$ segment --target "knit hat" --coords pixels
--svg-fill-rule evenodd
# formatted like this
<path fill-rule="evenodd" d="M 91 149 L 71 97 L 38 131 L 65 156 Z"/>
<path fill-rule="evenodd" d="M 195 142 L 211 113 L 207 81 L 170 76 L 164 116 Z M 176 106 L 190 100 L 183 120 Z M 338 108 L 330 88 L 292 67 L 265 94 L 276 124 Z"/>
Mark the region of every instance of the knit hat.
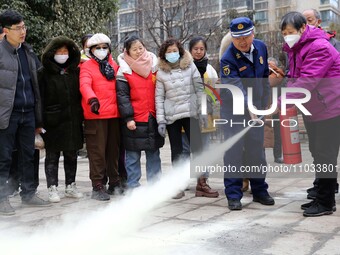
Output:
<path fill-rule="evenodd" d="M 87 47 L 91 48 L 91 47 L 99 44 L 106 43 L 109 45 L 111 44 L 111 42 L 110 38 L 106 35 L 102 33 L 98 33 L 94 34 L 90 39 L 88 39 L 87 43 Z"/>

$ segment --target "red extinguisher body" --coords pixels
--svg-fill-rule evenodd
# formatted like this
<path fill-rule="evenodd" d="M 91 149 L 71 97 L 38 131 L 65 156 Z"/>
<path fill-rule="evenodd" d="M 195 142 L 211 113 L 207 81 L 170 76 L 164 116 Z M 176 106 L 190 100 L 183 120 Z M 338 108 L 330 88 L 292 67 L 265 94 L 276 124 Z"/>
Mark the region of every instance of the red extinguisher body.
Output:
<path fill-rule="evenodd" d="M 297 111 L 296 107 L 287 108 L 286 115 L 280 115 L 280 128 L 282 143 L 283 156 L 283 160 L 285 164 L 297 164 L 302 162 L 301 149 L 299 135 L 299 129 Z"/>

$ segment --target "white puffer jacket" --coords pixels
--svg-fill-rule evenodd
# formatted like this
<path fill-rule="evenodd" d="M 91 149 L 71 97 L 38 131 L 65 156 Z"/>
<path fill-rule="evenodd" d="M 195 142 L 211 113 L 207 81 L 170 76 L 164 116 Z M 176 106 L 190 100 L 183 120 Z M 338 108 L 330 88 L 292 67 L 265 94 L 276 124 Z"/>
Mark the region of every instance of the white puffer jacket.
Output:
<path fill-rule="evenodd" d="M 156 115 L 158 124 L 162 123 L 167 124 L 171 124 L 177 120 L 184 118 L 191 117 L 197 118 L 199 117 L 201 102 L 201 97 L 204 89 L 202 80 L 198 71 L 189 52 L 186 51 L 184 55 L 180 59 L 179 68 L 172 69 L 168 62 L 159 58 L 158 67 L 155 97 L 156 97 Z"/>

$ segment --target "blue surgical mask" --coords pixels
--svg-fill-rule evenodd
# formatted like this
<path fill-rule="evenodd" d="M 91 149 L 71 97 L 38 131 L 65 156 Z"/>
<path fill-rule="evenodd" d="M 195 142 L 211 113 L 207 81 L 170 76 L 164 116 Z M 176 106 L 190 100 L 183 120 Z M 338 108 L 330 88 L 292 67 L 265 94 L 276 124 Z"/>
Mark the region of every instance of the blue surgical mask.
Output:
<path fill-rule="evenodd" d="M 166 53 L 165 56 L 166 60 L 171 63 L 175 63 L 179 60 L 180 56 L 179 52 L 172 52 L 170 53 Z"/>

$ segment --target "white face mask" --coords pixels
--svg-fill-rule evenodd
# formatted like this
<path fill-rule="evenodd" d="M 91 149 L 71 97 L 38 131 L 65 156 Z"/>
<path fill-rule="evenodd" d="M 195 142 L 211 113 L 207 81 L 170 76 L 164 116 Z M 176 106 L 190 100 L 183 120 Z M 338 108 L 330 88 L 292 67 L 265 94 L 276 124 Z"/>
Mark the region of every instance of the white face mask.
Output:
<path fill-rule="evenodd" d="M 103 60 L 108 54 L 108 49 L 96 49 L 93 53 L 98 59 Z"/>
<path fill-rule="evenodd" d="M 68 60 L 69 56 L 68 54 L 64 55 L 54 55 L 54 59 L 57 63 L 62 64 L 63 64 Z"/>
<path fill-rule="evenodd" d="M 284 37 L 285 42 L 287 43 L 290 48 L 291 48 L 300 40 L 301 36 L 300 34 L 295 34 L 291 35 L 288 35 Z"/>

